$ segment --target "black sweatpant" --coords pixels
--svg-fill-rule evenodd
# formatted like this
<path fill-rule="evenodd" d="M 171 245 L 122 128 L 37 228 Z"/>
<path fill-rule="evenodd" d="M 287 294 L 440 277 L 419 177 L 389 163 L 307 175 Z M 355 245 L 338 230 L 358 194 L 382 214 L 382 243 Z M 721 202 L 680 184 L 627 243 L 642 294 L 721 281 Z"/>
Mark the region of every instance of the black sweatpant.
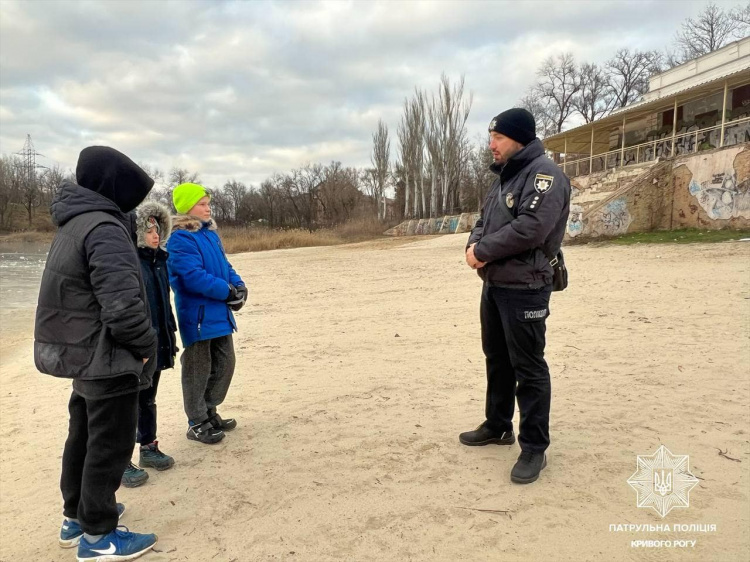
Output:
<path fill-rule="evenodd" d="M 64 516 L 71 518 L 77 518 L 84 532 L 95 535 L 108 533 L 117 527 L 118 521 L 115 494 L 120 485 L 123 473 L 131 459 L 136 434 L 138 393 L 134 392 L 110 398 L 86 399 L 73 390 L 69 404 L 69 431 L 62 458 L 61 490 L 64 502 Z"/>
<path fill-rule="evenodd" d="M 546 319 L 549 313 L 550 287 L 537 290 L 504 289 L 485 285 L 483 289 L 480 310 L 483 349 L 486 359 L 487 378 L 486 411 L 487 426 L 498 432 L 514 430 L 512 421 L 516 399 L 520 413 L 519 442 L 522 450 L 536 453 L 545 451 L 549 445 L 549 419 L 551 388 L 549 369 L 544 358 Z"/>
<path fill-rule="evenodd" d="M 156 440 L 157 424 L 157 416 L 156 395 L 160 378 L 161 371 L 156 371 L 152 378 L 152 386 L 139 392 L 138 403 L 137 442 L 141 445 L 148 445 Z"/>
<path fill-rule="evenodd" d="M 235 356 L 232 336 L 228 335 L 207 340 L 199 341 L 192 344 L 185 349 L 181 358 L 182 366 L 182 384 L 184 407 L 189 421 L 199 424 L 208 420 L 209 416 L 215 413 L 217 408 L 224 400 L 230 386 L 235 366 Z"/>

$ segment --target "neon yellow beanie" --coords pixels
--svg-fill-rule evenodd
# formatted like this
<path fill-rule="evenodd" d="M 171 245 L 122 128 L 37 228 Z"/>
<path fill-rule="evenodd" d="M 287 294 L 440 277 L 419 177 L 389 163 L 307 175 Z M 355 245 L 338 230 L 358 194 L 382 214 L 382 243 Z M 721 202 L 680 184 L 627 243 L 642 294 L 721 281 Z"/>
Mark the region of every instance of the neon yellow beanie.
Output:
<path fill-rule="evenodd" d="M 206 196 L 210 196 L 204 187 L 198 184 L 190 183 L 183 183 L 174 188 L 172 195 L 174 206 L 178 214 L 186 214 L 192 209 L 199 200 Z"/>

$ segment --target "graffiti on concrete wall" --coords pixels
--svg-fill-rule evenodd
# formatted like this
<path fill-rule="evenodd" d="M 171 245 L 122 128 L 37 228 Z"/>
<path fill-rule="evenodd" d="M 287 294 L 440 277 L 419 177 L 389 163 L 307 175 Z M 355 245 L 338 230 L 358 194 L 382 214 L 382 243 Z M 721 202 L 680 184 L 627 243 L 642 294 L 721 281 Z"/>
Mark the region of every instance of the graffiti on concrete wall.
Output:
<path fill-rule="evenodd" d="M 590 222 L 592 235 L 597 236 L 613 236 L 625 234 L 633 219 L 628 209 L 626 200 L 623 196 L 608 203 L 591 218 Z"/>
<path fill-rule="evenodd" d="M 603 208 L 601 221 L 603 228 L 608 232 L 612 234 L 622 234 L 626 232 L 628 227 L 632 221 L 632 217 L 628 211 L 626 202 L 624 198 L 619 198 L 609 203 Z"/>
<path fill-rule="evenodd" d="M 690 194 L 694 196 L 709 217 L 715 220 L 725 220 L 739 216 L 750 218 L 750 193 L 746 182 L 743 190 L 739 188 L 735 172 L 731 170 L 713 174 L 710 180 L 698 183 L 694 177 L 690 182 L 689 187 Z"/>
<path fill-rule="evenodd" d="M 567 232 L 570 237 L 575 237 L 583 233 L 584 226 L 583 219 L 583 207 L 576 204 L 571 204 L 567 226 Z"/>
<path fill-rule="evenodd" d="M 740 147 L 734 150 L 730 149 L 715 156 L 713 160 L 707 161 L 699 157 L 689 158 L 684 162 L 692 174 L 688 187 L 689 192 L 698 202 L 711 220 L 726 220 L 736 217 L 750 218 L 750 180 L 746 178 L 738 178 L 734 165 L 735 158 L 744 149 Z"/>

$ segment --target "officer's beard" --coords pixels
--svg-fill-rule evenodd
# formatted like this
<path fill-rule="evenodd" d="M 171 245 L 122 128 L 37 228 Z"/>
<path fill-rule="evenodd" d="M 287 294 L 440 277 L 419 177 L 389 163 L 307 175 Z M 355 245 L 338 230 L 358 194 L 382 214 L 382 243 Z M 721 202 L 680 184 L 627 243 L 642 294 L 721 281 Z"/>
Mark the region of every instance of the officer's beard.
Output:
<path fill-rule="evenodd" d="M 498 150 L 500 155 L 500 159 L 495 159 L 495 162 L 499 164 L 504 165 L 514 156 L 524 148 L 524 146 L 519 144 L 505 152 Z"/>

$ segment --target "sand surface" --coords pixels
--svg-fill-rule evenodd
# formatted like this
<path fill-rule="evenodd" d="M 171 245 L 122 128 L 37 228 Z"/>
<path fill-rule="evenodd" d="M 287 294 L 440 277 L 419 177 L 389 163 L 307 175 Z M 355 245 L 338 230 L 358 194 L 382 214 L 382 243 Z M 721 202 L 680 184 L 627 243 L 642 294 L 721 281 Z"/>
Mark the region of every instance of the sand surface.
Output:
<path fill-rule="evenodd" d="M 186 440 L 178 370 L 164 372 L 158 398 L 160 444 L 177 462 L 172 471 L 152 472 L 146 486 L 117 491 L 128 509 L 121 523 L 136 531 L 158 533 L 160 540 L 146 561 L 505 560 L 515 561 L 650 560 L 748 561 L 750 512 L 750 243 L 732 242 L 708 245 L 580 246 L 568 249 L 571 288 L 552 297 L 547 350 L 553 386 L 549 463 L 538 482 L 527 486 L 512 485 L 508 474 L 519 452 L 518 446 L 461 447 L 456 435 L 483 422 L 485 378 L 479 335 L 478 308 L 481 282 L 462 260 L 466 234 L 231 256 L 232 262 L 250 286 L 250 303 L 238 314 L 237 371 L 222 414 L 238 418 L 240 426 L 215 447 Z M 33 308 L 2 312 L 0 395 L 0 560 L 72 561 L 76 552 L 57 547 L 62 507 L 58 486 L 70 383 L 36 373 L 32 360 Z M 635 472 L 637 455 L 651 455 L 663 443 L 674 454 L 689 455 L 691 471 L 700 481 L 690 494 L 690 506 L 661 517 L 651 509 L 636 508 L 636 494 L 625 481 Z M 716 524 L 716 532 L 614 532 L 610 524 Z M 630 540 L 698 540 L 693 547 L 635 548 Z"/>

